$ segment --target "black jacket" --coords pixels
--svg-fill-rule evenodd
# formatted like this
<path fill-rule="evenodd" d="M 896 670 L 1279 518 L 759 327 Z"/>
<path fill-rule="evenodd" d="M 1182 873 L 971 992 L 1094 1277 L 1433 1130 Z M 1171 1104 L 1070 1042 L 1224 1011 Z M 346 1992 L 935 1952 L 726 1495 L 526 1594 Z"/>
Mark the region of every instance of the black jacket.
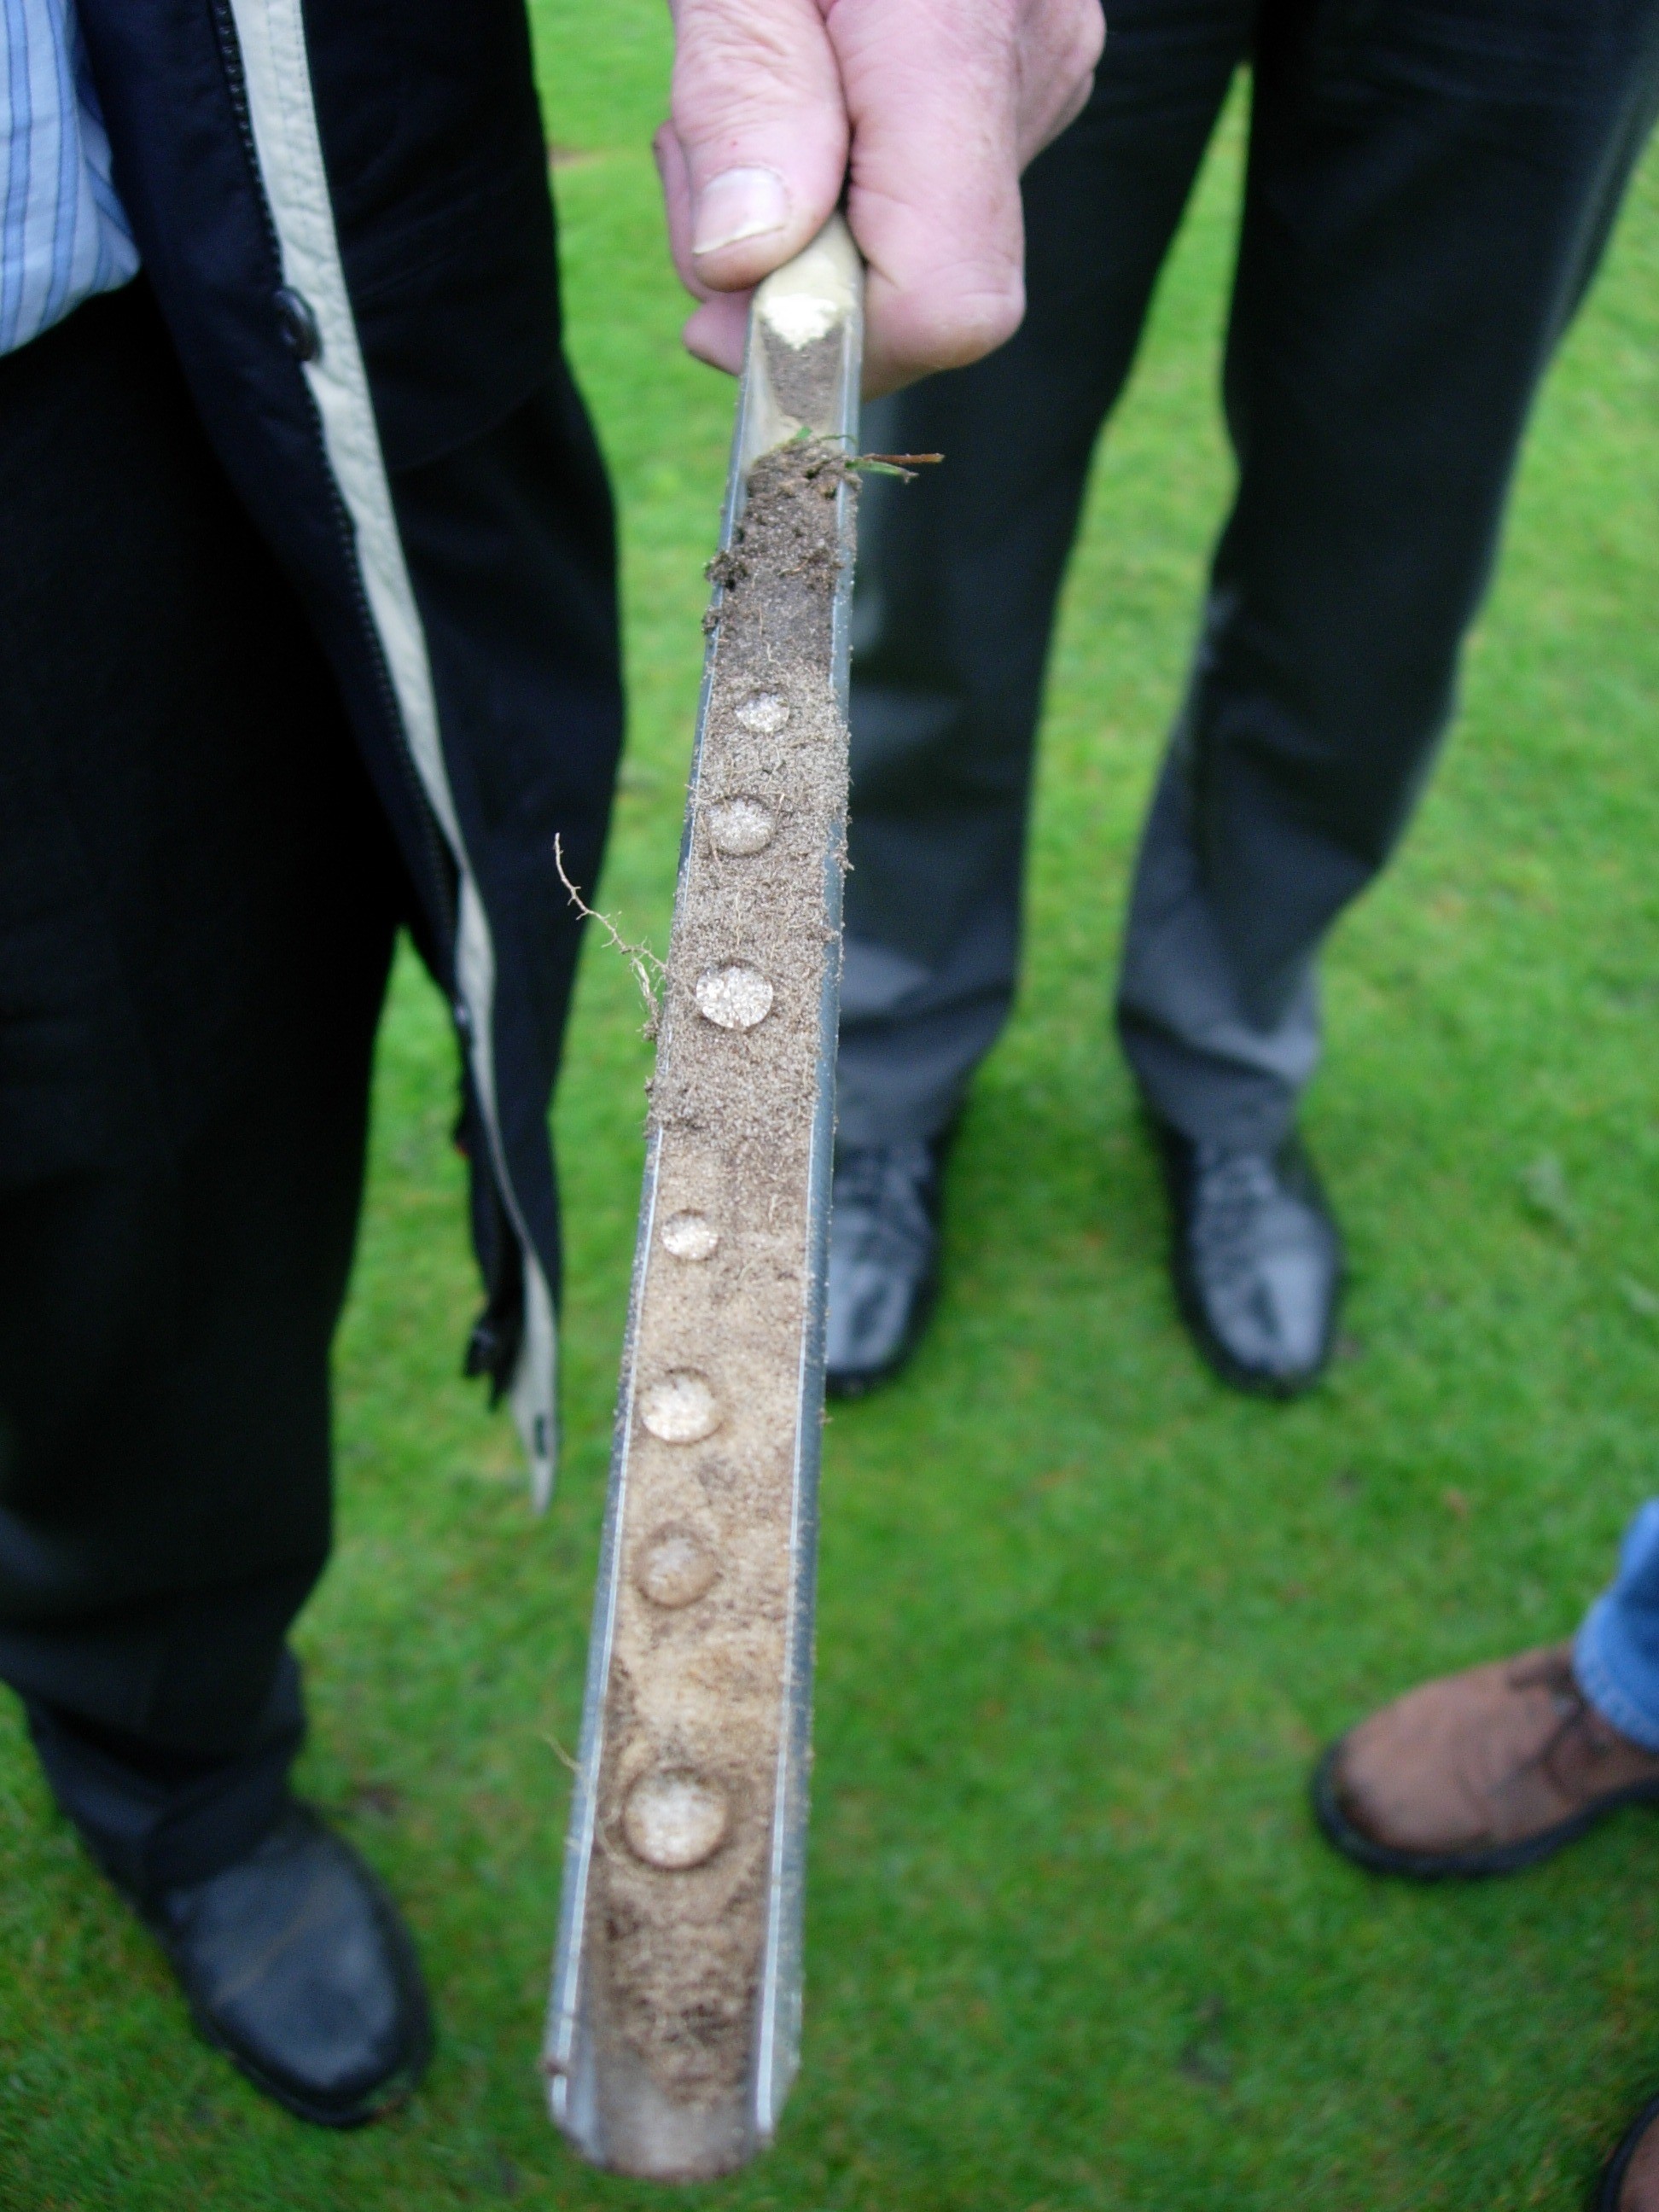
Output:
<path fill-rule="evenodd" d="M 453 1010 L 465 1066 L 463 1141 L 473 1167 L 473 1229 L 489 1297 L 468 1359 L 511 1395 L 543 1496 L 553 1466 L 558 1228 L 547 1117 L 580 929 L 556 870 L 556 834 L 574 881 L 592 887 L 602 846 L 621 723 L 611 514 L 599 453 L 561 356 L 552 210 L 521 0 L 80 0 L 85 35 L 114 151 L 115 179 L 207 430 L 257 525 L 300 588 L 337 672 L 369 769 L 414 884 L 416 935 Z"/>

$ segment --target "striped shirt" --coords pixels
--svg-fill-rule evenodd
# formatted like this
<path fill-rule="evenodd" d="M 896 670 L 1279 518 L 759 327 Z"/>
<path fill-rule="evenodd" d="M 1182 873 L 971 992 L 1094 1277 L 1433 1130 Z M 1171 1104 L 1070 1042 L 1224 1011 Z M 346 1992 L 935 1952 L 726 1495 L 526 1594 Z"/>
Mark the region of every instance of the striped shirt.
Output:
<path fill-rule="evenodd" d="M 111 155 L 72 0 L 0 0 L 0 355 L 16 349 L 64 318 L 87 296 L 127 283 L 138 268 L 138 256 L 125 215 L 111 183 Z"/>

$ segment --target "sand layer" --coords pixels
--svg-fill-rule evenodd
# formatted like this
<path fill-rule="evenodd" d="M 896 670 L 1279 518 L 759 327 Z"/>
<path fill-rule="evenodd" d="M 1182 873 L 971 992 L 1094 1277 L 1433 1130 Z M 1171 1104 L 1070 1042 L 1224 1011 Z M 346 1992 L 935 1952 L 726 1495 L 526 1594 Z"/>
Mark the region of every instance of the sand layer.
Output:
<path fill-rule="evenodd" d="M 842 860 L 848 734 L 831 687 L 831 611 L 841 557 L 836 495 L 847 472 L 832 444 L 797 441 L 755 464 L 742 526 L 714 571 L 721 585 L 712 680 L 669 967 L 650 1116 L 658 1153 L 653 1230 L 637 1315 L 634 1409 L 621 1536 L 621 1584 L 608 1689 L 588 1929 L 592 1994 L 605 2033 L 674 2105 L 716 2108 L 740 2095 L 748 2081 L 765 1929 L 792 1573 L 790 1547 L 809 1246 L 807 1185 L 827 962 L 839 958 L 826 889 Z M 832 363 L 798 359 L 787 365 L 801 402 Z"/>

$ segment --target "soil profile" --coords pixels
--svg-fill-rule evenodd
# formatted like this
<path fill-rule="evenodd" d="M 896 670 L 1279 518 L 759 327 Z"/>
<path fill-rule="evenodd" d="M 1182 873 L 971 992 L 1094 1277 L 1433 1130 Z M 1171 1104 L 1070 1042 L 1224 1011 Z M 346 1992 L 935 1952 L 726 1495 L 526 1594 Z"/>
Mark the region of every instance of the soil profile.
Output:
<path fill-rule="evenodd" d="M 755 462 L 740 526 L 709 573 L 719 585 L 708 699 L 665 986 L 649 1125 L 656 1160 L 651 1235 L 635 1317 L 635 1383 L 588 1917 L 589 2000 L 606 2042 L 659 2103 L 709 2113 L 708 2172 L 722 2164 L 716 2115 L 740 2103 L 752 2069 L 758 1977 L 766 1936 L 793 1570 L 791 1534 L 809 1272 L 808 1167 L 817 1109 L 826 964 L 841 957 L 832 919 L 844 856 L 848 731 L 832 684 L 832 613 L 855 483 L 834 441 L 799 439 Z M 795 358 L 791 401 L 811 400 L 799 382 L 832 366 Z"/>

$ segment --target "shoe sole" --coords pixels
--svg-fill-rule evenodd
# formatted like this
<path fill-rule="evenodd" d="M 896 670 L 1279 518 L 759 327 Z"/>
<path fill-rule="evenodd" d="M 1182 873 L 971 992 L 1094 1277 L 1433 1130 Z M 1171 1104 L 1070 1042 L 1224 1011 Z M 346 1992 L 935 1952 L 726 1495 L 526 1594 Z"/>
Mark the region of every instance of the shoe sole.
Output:
<path fill-rule="evenodd" d="M 1654 2096 L 1641 2109 L 1625 2132 L 1601 2174 L 1593 2201 L 1592 2212 L 1619 2212 L 1619 2202 L 1626 2172 L 1644 2137 L 1659 2118 L 1659 2095 Z"/>
<path fill-rule="evenodd" d="M 385 2082 L 349 2106 L 325 2106 L 310 2100 L 263 2070 L 225 2039 L 192 2004 L 190 2008 L 191 2023 L 203 2041 L 225 2058 L 261 2094 L 295 2118 L 313 2125 L 343 2132 L 362 2129 L 391 2115 L 410 2100 L 422 2078 L 433 2055 L 430 2038 Z"/>
<path fill-rule="evenodd" d="M 1608 1815 L 1631 1804 L 1659 1802 L 1659 1783 L 1643 1784 L 1600 1800 L 1571 1819 L 1516 1843 L 1483 1850 L 1448 1852 L 1415 1852 L 1382 1844 L 1355 1826 L 1342 1810 L 1335 1784 L 1336 1766 L 1346 1737 L 1329 1747 L 1316 1767 L 1311 1785 L 1312 1810 L 1327 1839 L 1347 1858 L 1370 1871 L 1423 1881 L 1479 1879 L 1522 1871 L 1548 1858 L 1589 1831 Z"/>

